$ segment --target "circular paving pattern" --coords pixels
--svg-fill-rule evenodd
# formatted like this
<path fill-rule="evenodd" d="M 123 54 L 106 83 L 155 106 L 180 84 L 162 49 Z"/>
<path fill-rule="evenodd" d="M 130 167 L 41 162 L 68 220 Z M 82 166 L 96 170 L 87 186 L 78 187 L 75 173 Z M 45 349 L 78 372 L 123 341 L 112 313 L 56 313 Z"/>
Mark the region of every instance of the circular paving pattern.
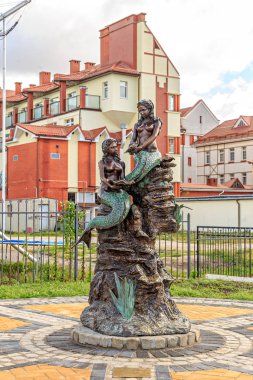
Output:
<path fill-rule="evenodd" d="M 70 378 L 77 376 L 89 380 L 123 379 L 127 377 L 149 380 L 189 380 L 189 371 L 194 379 L 202 380 L 211 378 L 215 380 L 218 375 L 220 380 L 227 377 L 238 380 L 253 380 L 253 303 L 247 302 L 215 300 L 207 299 L 177 299 L 178 306 L 193 322 L 193 329 L 198 328 L 201 332 L 201 341 L 191 346 L 174 348 L 138 349 L 103 347 L 95 347 L 89 344 L 80 345 L 75 343 L 71 340 L 71 332 L 79 322 L 79 316 L 87 301 L 85 297 L 36 299 L 0 301 L 0 379 L 11 378 L 16 371 L 20 374 L 23 367 L 24 379 L 26 371 L 45 373 L 40 379 L 51 380 L 50 373 L 59 378 L 65 373 Z"/>

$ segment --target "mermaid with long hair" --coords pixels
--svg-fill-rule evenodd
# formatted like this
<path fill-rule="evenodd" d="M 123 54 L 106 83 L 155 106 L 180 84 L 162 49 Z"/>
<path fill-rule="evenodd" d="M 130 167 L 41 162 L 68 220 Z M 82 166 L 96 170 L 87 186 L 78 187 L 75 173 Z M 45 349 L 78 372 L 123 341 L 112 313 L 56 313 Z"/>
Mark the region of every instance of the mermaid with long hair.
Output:
<path fill-rule="evenodd" d="M 161 120 L 154 116 L 154 106 L 151 100 L 145 99 L 138 102 L 137 106 L 140 116 L 139 121 L 134 125 L 133 135 L 127 152 L 134 155 L 135 169 L 125 177 L 125 163 L 119 159 L 117 152 L 117 142 L 113 139 L 107 139 L 102 143 L 103 159 L 98 163 L 101 181 L 101 185 L 99 198 L 101 203 L 111 208 L 110 214 L 96 216 L 88 225 L 80 238 L 75 245 L 83 241 L 89 246 L 91 241 L 91 231 L 93 228 L 100 229 L 107 229 L 119 224 L 125 219 L 129 212 L 131 207 L 131 203 L 130 196 L 125 189 L 134 184 L 141 181 L 152 169 L 160 164 L 162 157 L 157 147 L 156 139 L 160 132 L 162 125 Z"/>

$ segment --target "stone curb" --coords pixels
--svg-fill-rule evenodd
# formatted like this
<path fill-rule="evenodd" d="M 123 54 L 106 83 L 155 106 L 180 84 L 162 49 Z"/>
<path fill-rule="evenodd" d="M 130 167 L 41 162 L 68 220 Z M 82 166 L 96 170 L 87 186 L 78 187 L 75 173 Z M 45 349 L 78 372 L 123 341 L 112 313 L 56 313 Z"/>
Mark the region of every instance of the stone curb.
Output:
<path fill-rule="evenodd" d="M 195 328 L 189 332 L 185 334 L 162 335 L 158 336 L 144 336 L 128 337 L 110 336 L 98 333 L 84 326 L 81 323 L 73 329 L 71 333 L 71 337 L 72 341 L 81 345 L 89 345 L 102 347 L 107 348 L 134 350 L 140 349 L 147 350 L 154 349 L 175 348 L 191 346 L 200 341 L 201 336 L 199 330 Z"/>

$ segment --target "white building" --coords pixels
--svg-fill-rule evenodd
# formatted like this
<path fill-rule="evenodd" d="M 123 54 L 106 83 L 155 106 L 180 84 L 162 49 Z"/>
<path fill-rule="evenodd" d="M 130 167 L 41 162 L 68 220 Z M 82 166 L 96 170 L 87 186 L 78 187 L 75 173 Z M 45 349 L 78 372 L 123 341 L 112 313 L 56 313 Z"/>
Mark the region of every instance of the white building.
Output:
<path fill-rule="evenodd" d="M 253 116 L 241 116 L 237 119 L 229 120 L 225 121 L 199 139 L 194 144 L 197 150 L 197 159 L 198 163 L 197 170 L 197 180 L 199 183 L 216 184 L 223 184 L 235 178 L 239 179 L 243 185 L 248 186 L 253 185 L 253 181 L 252 166 L 249 160 L 252 160 L 253 154 Z"/>
<path fill-rule="evenodd" d="M 182 145 L 181 147 L 182 157 L 181 178 L 181 182 L 186 183 L 197 183 L 197 153 L 196 148 L 193 144 L 199 137 L 204 135 L 219 124 L 219 121 L 202 99 L 201 98 L 198 102 L 191 107 L 184 108 L 180 110 L 181 114 L 181 141 Z"/>

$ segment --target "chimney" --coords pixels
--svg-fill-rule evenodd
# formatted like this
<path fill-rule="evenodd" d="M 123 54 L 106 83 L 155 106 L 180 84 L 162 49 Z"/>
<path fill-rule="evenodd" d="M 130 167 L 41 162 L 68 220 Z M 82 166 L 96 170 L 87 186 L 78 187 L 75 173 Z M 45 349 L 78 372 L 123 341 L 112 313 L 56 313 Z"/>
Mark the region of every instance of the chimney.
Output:
<path fill-rule="evenodd" d="M 70 74 L 72 74 L 80 71 L 80 62 L 79 60 L 75 60 L 73 59 L 69 61 L 70 63 Z"/>
<path fill-rule="evenodd" d="M 36 87 L 36 84 L 29 84 L 29 86 L 30 88 L 35 87 Z"/>
<path fill-rule="evenodd" d="M 207 181 L 207 185 L 212 186 L 217 186 L 217 179 L 215 178 L 208 178 Z"/>
<path fill-rule="evenodd" d="M 22 82 L 15 82 L 15 95 L 20 94 L 22 91 Z"/>
<path fill-rule="evenodd" d="M 51 79 L 51 74 L 50 72 L 42 71 L 39 74 L 39 84 L 42 85 L 49 83 L 50 83 Z"/>
<path fill-rule="evenodd" d="M 135 69 L 137 68 L 137 52 L 138 48 L 137 33 L 137 24 L 142 22 L 145 28 L 145 13 L 141 13 L 137 15 L 131 15 L 111 24 L 100 31 L 100 60 L 101 66 L 112 64 L 119 61 L 122 61 L 126 63 L 131 67 Z"/>
<path fill-rule="evenodd" d="M 86 62 L 84 63 L 85 65 L 85 70 L 91 70 L 95 65 L 95 63 L 91 62 Z"/>

